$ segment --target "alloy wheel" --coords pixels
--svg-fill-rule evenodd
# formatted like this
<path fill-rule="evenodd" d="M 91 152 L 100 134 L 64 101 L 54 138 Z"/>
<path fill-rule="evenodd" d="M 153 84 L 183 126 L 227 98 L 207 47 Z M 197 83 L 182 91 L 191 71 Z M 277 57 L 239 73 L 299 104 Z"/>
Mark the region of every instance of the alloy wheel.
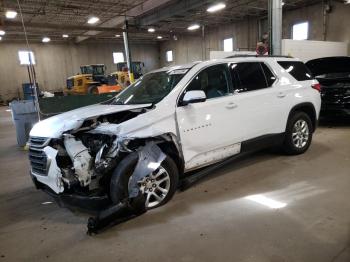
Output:
<path fill-rule="evenodd" d="M 156 206 L 160 204 L 166 197 L 169 191 L 170 187 L 170 177 L 168 172 L 161 165 L 159 168 L 139 181 L 138 182 L 139 187 L 141 192 L 145 195 L 146 200 L 145 205 L 146 208 L 151 208 Z"/>
<path fill-rule="evenodd" d="M 306 121 L 302 119 L 300 119 L 296 121 L 293 127 L 292 138 L 294 146 L 300 149 L 304 147 L 308 143 L 309 137 L 309 127 Z"/>

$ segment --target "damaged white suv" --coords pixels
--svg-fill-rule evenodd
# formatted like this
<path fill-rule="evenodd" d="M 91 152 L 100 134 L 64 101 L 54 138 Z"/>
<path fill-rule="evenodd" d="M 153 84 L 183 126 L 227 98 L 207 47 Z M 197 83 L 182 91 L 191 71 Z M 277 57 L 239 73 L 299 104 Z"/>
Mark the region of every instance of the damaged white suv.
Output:
<path fill-rule="evenodd" d="M 165 68 L 150 72 L 111 100 L 100 104 L 84 107 L 49 118 L 36 124 L 30 132 L 30 146 L 29 155 L 31 166 L 31 175 L 36 186 L 56 196 L 80 199 L 102 199 L 116 203 L 140 194 L 145 197 L 145 207 L 152 208 L 164 204 L 174 195 L 180 179 L 186 176 L 187 172 L 222 161 L 235 155 L 260 149 L 264 147 L 279 145 L 289 154 L 299 154 L 305 152 L 310 145 L 320 111 L 320 101 L 319 84 L 312 77 L 303 63 L 296 59 L 281 57 L 234 57 Z"/>

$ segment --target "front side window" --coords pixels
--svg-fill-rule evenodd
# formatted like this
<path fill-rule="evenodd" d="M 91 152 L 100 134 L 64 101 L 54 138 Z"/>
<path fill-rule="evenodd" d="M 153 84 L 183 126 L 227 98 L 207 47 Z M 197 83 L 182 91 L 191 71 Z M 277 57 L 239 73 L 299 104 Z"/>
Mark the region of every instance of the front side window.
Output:
<path fill-rule="evenodd" d="M 243 62 L 241 63 L 229 63 L 229 67 L 233 81 L 236 83 L 234 91 L 235 93 L 239 93 L 256 90 L 262 89 L 267 87 L 265 75 L 262 68 L 261 63 L 257 62 Z"/>
<path fill-rule="evenodd" d="M 217 65 L 209 67 L 200 72 L 192 81 L 188 86 L 186 90 L 187 91 L 197 90 L 201 90 L 205 92 L 207 99 L 219 97 L 227 95 L 230 93 L 230 90 L 228 82 L 228 75 L 227 68 L 226 64 L 224 65 Z"/>
<path fill-rule="evenodd" d="M 111 104 L 118 104 L 122 105 L 131 104 L 155 104 L 161 101 L 164 97 L 168 95 L 182 78 L 187 73 L 188 69 L 177 69 L 179 70 L 167 71 L 163 71 L 151 73 L 145 75 L 138 80 L 138 81 L 131 85 L 115 97 Z"/>

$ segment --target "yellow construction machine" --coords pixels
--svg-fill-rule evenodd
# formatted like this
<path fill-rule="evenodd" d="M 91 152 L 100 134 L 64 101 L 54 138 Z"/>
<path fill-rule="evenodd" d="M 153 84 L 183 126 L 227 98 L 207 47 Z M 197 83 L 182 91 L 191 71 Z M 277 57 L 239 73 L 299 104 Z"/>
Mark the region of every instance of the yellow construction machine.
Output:
<path fill-rule="evenodd" d="M 121 86 L 115 83 L 113 84 L 109 84 L 109 78 L 105 76 L 106 65 L 102 64 L 94 64 L 92 65 L 85 65 L 80 67 L 81 73 L 70 77 L 67 79 L 67 83 L 64 89 L 64 94 L 84 95 L 85 94 L 97 94 L 109 92 L 118 92 L 121 90 Z"/>
<path fill-rule="evenodd" d="M 131 76 L 129 75 L 128 70 L 127 63 L 125 62 L 120 62 L 116 64 L 117 68 L 117 71 L 110 74 L 110 78 L 115 79 L 115 82 L 119 84 L 122 88 L 124 88 L 128 86 L 143 75 L 144 69 L 144 64 L 143 62 L 135 61 L 137 62 L 132 62 L 132 69 L 133 75 Z"/>

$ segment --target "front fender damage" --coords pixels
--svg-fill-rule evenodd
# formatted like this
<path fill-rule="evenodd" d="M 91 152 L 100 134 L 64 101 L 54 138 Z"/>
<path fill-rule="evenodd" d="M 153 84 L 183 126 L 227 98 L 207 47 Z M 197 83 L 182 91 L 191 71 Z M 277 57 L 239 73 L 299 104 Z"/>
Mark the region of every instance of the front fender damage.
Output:
<path fill-rule="evenodd" d="M 146 212 L 145 200 L 146 200 L 143 194 L 140 190 L 138 184 L 140 180 L 154 171 L 159 167 L 166 156 L 153 140 L 143 146 L 137 149 L 138 157 L 138 161 L 131 177 L 128 190 L 128 197 L 116 205 L 112 205 L 106 209 L 101 211 L 96 217 L 90 217 L 87 224 L 88 234 L 97 233 L 104 228 L 108 227 L 133 218 Z"/>
<path fill-rule="evenodd" d="M 48 185 L 57 195 L 72 194 L 91 196 L 108 196 L 109 192 L 110 177 L 113 171 L 126 156 L 131 153 L 137 153 L 138 160 L 130 180 L 126 197 L 119 203 L 110 206 L 103 210 L 95 217 L 88 218 L 88 233 L 95 233 L 109 225 L 118 223 L 134 217 L 146 212 L 144 195 L 140 190 L 138 182 L 158 168 L 167 155 L 171 157 L 178 156 L 179 159 L 183 159 L 180 145 L 175 133 L 164 133 L 163 128 L 148 126 L 143 129 L 131 130 L 123 127 L 121 123 L 143 113 L 146 109 L 130 112 L 126 115 L 122 114 L 97 117 L 86 119 L 74 128 L 69 131 L 64 132 L 60 138 L 53 139 L 48 150 L 47 155 L 52 158 L 51 167 L 48 178 L 53 177 L 57 179 Z"/>

